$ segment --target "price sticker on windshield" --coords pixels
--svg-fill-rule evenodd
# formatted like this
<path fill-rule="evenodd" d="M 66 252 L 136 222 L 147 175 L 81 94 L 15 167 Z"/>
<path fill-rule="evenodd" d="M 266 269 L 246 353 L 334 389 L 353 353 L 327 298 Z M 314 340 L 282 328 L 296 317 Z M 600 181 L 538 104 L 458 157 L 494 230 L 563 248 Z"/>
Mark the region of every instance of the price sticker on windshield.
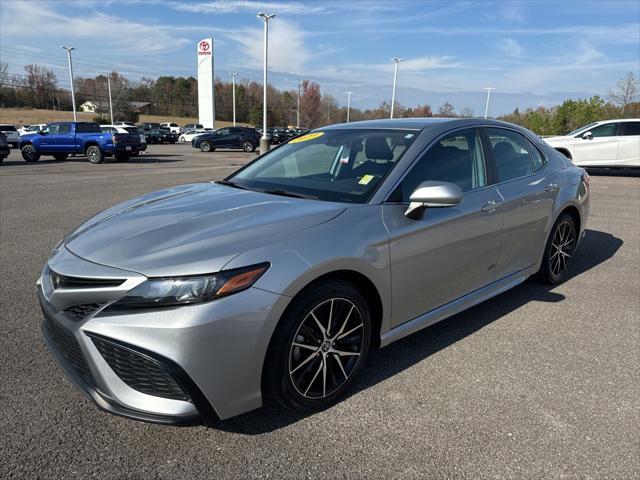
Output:
<path fill-rule="evenodd" d="M 324 132 L 314 132 L 316 133 L 311 133 L 291 140 L 289 143 L 291 144 L 295 143 L 299 143 L 315 139 L 324 135 Z"/>

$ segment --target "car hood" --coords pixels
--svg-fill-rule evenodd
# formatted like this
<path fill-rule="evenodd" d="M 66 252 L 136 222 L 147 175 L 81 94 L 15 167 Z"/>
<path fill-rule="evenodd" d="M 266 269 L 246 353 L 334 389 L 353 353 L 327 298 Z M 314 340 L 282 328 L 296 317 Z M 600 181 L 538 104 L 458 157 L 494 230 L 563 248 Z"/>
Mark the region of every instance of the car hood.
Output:
<path fill-rule="evenodd" d="M 346 206 L 336 203 L 283 197 L 233 188 L 212 183 L 204 183 L 181 186 L 146 195 L 105 210 L 80 226 L 65 238 L 65 247 L 77 256 L 96 263 L 137 272 L 152 277 L 201 274 L 219 271 L 235 256 L 256 247 L 283 239 L 299 231 L 330 220 L 344 211 Z"/>
<path fill-rule="evenodd" d="M 565 136 L 553 136 L 549 137 L 544 137 L 546 138 L 542 139 L 548 143 L 564 143 L 571 142 L 575 140 L 573 137 Z"/>

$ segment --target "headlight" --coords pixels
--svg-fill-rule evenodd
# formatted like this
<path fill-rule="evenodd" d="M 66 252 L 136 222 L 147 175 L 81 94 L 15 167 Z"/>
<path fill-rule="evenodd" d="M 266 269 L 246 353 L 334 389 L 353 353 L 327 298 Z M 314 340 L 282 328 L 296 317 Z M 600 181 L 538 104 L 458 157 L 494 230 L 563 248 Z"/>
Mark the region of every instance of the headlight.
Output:
<path fill-rule="evenodd" d="M 127 293 L 127 295 L 109 307 L 111 309 L 148 308 L 181 305 L 206 302 L 250 288 L 269 267 L 269 262 L 237 269 L 223 271 L 215 274 L 184 277 L 160 278 L 150 278 Z"/>

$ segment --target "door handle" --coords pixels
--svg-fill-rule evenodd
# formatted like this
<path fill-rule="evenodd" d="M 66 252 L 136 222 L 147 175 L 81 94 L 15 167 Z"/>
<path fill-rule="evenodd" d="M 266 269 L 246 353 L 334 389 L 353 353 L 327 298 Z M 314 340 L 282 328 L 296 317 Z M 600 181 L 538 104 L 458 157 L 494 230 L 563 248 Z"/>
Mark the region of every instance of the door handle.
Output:
<path fill-rule="evenodd" d="M 556 192 L 559 190 L 559 186 L 557 184 L 553 183 L 549 184 L 550 185 L 545 186 L 545 192 Z"/>
<path fill-rule="evenodd" d="M 482 211 L 485 212 L 490 213 L 495 211 L 503 206 L 503 202 L 501 201 L 493 201 L 493 200 L 488 202 L 482 207 Z"/>

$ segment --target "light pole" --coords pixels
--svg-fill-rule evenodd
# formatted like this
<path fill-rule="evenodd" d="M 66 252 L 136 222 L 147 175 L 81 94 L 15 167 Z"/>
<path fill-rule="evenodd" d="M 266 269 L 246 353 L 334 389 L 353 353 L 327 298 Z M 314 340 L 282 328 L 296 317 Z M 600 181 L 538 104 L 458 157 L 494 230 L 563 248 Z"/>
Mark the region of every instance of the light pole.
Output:
<path fill-rule="evenodd" d="M 260 155 L 265 153 L 270 149 L 269 141 L 267 137 L 267 83 L 268 61 L 268 26 L 269 20 L 275 16 L 275 14 L 266 14 L 261 12 L 256 15 L 264 20 L 264 54 L 263 91 L 263 131 L 260 143 Z"/>
<path fill-rule="evenodd" d="M 110 77 L 111 76 L 107 75 L 108 86 L 109 102 L 110 116 L 111 124 L 112 126 L 114 122 L 113 115 L 112 101 L 111 88 Z"/>
<path fill-rule="evenodd" d="M 228 74 L 232 76 L 232 92 L 233 100 L 232 98 L 233 112 L 233 125 L 236 126 L 236 103 L 235 82 L 235 77 L 240 74 L 239 73 L 231 72 Z"/>
<path fill-rule="evenodd" d="M 77 121 L 76 107 L 74 90 L 74 86 L 73 73 L 72 66 L 71 51 L 75 49 L 74 47 L 61 46 L 61 48 L 65 49 L 67 52 L 71 86 L 71 91 L 72 103 L 74 123 Z"/>
<path fill-rule="evenodd" d="M 298 85 L 297 106 L 296 128 L 300 129 L 300 102 L 301 90 L 302 80 L 298 79 Z"/>
<path fill-rule="evenodd" d="M 489 104 L 490 100 L 491 91 L 495 89 L 494 87 L 486 87 L 485 90 L 487 90 L 487 94 L 485 111 L 484 118 L 486 119 L 488 115 Z"/>
<path fill-rule="evenodd" d="M 394 74 L 392 94 L 392 96 L 390 118 L 393 119 L 394 115 L 394 111 L 396 91 L 396 87 L 398 67 L 399 62 L 403 61 L 405 59 L 395 57 L 390 60 L 394 62 Z"/>
<path fill-rule="evenodd" d="M 346 123 L 349 123 L 350 113 L 351 94 L 354 92 L 348 91 L 347 93 L 346 91 L 347 97 L 347 114 Z"/>

